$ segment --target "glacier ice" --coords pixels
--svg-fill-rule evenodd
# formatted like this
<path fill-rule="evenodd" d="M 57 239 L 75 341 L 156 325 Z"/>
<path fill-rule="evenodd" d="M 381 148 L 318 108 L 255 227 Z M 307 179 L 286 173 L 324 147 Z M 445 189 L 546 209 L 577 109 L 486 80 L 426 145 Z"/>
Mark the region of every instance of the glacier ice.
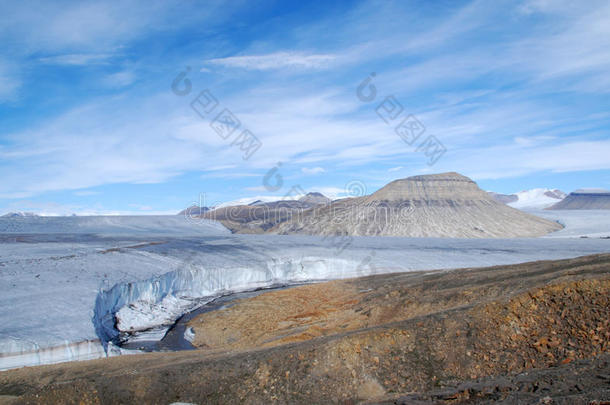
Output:
<path fill-rule="evenodd" d="M 610 251 L 610 241 L 598 239 L 558 238 L 518 239 L 463 239 L 378 237 L 328 238 L 311 236 L 233 235 L 217 224 L 190 223 L 182 217 L 117 217 L 97 219 L 71 218 L 20 218 L 17 225 L 0 221 L 0 369 L 87 359 L 132 352 L 116 346 L 124 339 L 158 340 L 181 314 L 215 297 L 235 292 L 286 284 L 359 276 L 373 273 L 497 265 L 544 259 L 557 259 Z"/>
<path fill-rule="evenodd" d="M 583 237 L 597 238 L 602 237 L 610 237 L 610 211 L 606 210 L 530 210 L 529 212 L 535 215 L 560 222 L 564 227 L 564 229 L 552 233 L 545 236 L 550 238 Z"/>
<path fill-rule="evenodd" d="M 195 336 L 195 332 L 193 328 L 191 327 L 189 327 L 185 329 L 184 335 L 184 339 L 189 342 L 192 343 L 194 340 Z"/>

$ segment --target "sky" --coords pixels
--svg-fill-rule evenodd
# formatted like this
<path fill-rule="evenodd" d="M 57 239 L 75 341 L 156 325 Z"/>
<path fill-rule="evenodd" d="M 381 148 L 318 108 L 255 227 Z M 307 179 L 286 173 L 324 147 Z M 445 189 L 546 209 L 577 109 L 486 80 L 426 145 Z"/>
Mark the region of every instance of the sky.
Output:
<path fill-rule="evenodd" d="M 316 190 L 334 198 L 371 193 L 394 179 L 423 174 L 455 171 L 472 178 L 484 189 L 507 194 L 537 187 L 556 188 L 569 192 L 579 188 L 610 188 L 610 2 L 602 1 L 525 0 L 519 1 L 261 1 L 256 4 L 246 1 L 0 1 L 0 212 L 31 211 L 46 215 L 141 214 L 169 214 L 195 203 L 208 206 L 249 197 L 277 198 Z"/>

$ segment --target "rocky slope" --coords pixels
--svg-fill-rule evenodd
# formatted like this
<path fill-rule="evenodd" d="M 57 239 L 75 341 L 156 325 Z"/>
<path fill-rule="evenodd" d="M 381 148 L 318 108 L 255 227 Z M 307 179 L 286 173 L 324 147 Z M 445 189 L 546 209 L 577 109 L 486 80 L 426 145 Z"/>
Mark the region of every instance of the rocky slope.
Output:
<path fill-rule="evenodd" d="M 157 353 L 0 372 L 0 399 L 7 403 L 228 403 L 342 403 L 467 404 L 492 402 L 538 404 L 600 404 L 610 400 L 610 253 L 560 261 L 547 261 L 478 269 L 379 275 L 268 292 L 202 315 L 192 321 L 198 350 L 174 353 Z"/>
<path fill-rule="evenodd" d="M 480 188 L 470 179 L 457 173 L 444 173 L 432 175 L 416 176 L 393 181 L 370 196 L 344 199 L 303 212 L 279 223 L 268 232 L 283 234 L 308 234 L 331 235 L 434 237 L 480 238 L 499 237 L 536 237 L 561 229 L 559 224 L 521 212 L 496 201 Z"/>
<path fill-rule="evenodd" d="M 501 203 L 505 204 L 509 204 L 509 203 L 518 201 L 518 199 L 517 195 L 513 194 L 504 194 L 488 191 L 488 194 L 495 200 Z"/>
<path fill-rule="evenodd" d="M 264 233 L 279 223 L 297 218 L 301 213 L 312 208 L 327 205 L 331 200 L 320 193 L 309 193 L 296 200 L 283 200 L 268 202 L 256 201 L 247 205 L 242 205 L 221 207 L 204 213 L 201 217 L 218 221 L 235 233 Z"/>
<path fill-rule="evenodd" d="M 194 205 L 192 205 L 181 211 L 176 215 L 194 218 L 202 216 L 205 212 L 209 211 L 210 209 L 209 207 Z"/>
<path fill-rule="evenodd" d="M 580 189 L 582 190 L 577 190 L 569 194 L 565 199 L 550 207 L 547 209 L 560 210 L 566 209 L 571 210 L 577 209 L 582 210 L 610 209 L 610 191 L 601 189 Z"/>

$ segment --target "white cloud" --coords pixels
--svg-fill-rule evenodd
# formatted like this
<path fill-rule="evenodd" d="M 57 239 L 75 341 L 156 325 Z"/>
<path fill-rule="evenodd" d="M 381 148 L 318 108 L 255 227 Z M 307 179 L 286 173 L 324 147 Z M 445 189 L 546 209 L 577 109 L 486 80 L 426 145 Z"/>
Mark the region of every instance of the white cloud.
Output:
<path fill-rule="evenodd" d="M 246 187 L 245 190 L 253 192 L 264 192 L 269 191 L 267 187 L 260 185 L 262 186 L 258 186 Z"/>
<path fill-rule="evenodd" d="M 17 91 L 21 85 L 21 80 L 17 76 L 12 67 L 9 63 L 4 62 L 0 59 L 0 102 L 6 101 L 10 101 L 15 98 Z"/>
<path fill-rule="evenodd" d="M 90 196 L 102 194 L 98 191 L 88 190 L 81 190 L 79 191 L 75 191 L 73 194 L 77 196 Z"/>
<path fill-rule="evenodd" d="M 311 175 L 320 174 L 326 172 L 326 171 L 324 168 L 320 167 L 313 167 L 311 168 L 307 167 L 303 167 L 302 169 L 301 167 L 301 172 L 307 175 Z"/>
<path fill-rule="evenodd" d="M 394 172 L 399 171 L 403 169 L 403 166 L 397 166 L 399 167 L 395 167 L 388 169 L 388 172 Z"/>
<path fill-rule="evenodd" d="M 518 11 L 524 14 L 542 13 L 559 12 L 565 12 L 566 10 L 578 5 L 574 2 L 567 0 L 524 0 L 517 8 Z"/>
<path fill-rule="evenodd" d="M 135 82 L 136 76 L 134 72 L 126 70 L 108 75 L 102 79 L 102 84 L 103 84 L 109 87 L 118 88 L 128 86 Z"/>
<path fill-rule="evenodd" d="M 136 204 L 128 204 L 128 206 L 136 209 L 140 211 L 153 211 L 153 209 L 152 207 L 148 205 Z"/>
<path fill-rule="evenodd" d="M 104 64 L 109 63 L 109 59 L 114 55 L 106 53 L 97 54 L 99 53 L 89 54 L 91 53 L 74 53 L 72 54 L 62 54 L 51 56 L 42 57 L 37 60 L 40 62 L 46 64 L 69 65 L 74 65 L 76 66 L 85 65 Z"/>
<path fill-rule="evenodd" d="M 497 145 L 492 147 L 466 150 L 434 166 L 435 171 L 446 171 L 457 167 L 462 172 L 476 179 L 498 179 L 522 176 L 537 172 L 548 171 L 557 173 L 579 171 L 610 170 L 610 160 L 606 157 L 610 156 L 610 141 L 605 139 L 600 141 L 585 141 L 565 142 L 533 147 L 525 147 L 517 144 L 509 145 Z"/>
<path fill-rule="evenodd" d="M 0 4 L 0 14 L 4 16 L 0 24 L 0 33 L 14 38 L 15 43 L 28 52 L 54 52 L 70 50 L 89 51 L 115 49 L 123 44 L 136 38 L 144 32 L 156 29 L 164 17 L 174 17 L 175 12 L 170 4 L 163 2 L 126 1 L 122 2 L 105 1 L 87 2 L 49 2 L 36 0 L 29 2 Z"/>
<path fill-rule="evenodd" d="M 319 192 L 325 196 L 333 200 L 336 199 L 348 197 L 349 195 L 348 191 L 344 188 L 335 187 L 329 186 L 321 186 L 315 187 L 310 188 L 310 192 L 316 191 L 314 192 Z"/>
<path fill-rule="evenodd" d="M 278 52 L 270 54 L 256 55 L 235 56 L 223 58 L 218 58 L 207 60 L 206 63 L 228 67 L 255 70 L 268 70 L 279 69 L 289 67 L 295 68 L 316 69 L 326 67 L 337 58 L 335 55 L 327 54 L 309 54 L 290 52 Z"/>

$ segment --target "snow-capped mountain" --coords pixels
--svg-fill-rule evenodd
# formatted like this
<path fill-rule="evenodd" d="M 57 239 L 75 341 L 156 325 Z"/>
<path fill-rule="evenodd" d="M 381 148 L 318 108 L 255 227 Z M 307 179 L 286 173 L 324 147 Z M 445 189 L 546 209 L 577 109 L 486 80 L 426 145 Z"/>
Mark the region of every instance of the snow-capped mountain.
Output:
<path fill-rule="evenodd" d="M 514 208 L 521 209 L 543 209 L 551 206 L 564 199 L 568 195 L 562 191 L 557 189 L 539 188 L 529 190 L 525 190 L 514 194 L 500 194 L 489 192 L 489 193 L 495 200 L 506 204 Z"/>

